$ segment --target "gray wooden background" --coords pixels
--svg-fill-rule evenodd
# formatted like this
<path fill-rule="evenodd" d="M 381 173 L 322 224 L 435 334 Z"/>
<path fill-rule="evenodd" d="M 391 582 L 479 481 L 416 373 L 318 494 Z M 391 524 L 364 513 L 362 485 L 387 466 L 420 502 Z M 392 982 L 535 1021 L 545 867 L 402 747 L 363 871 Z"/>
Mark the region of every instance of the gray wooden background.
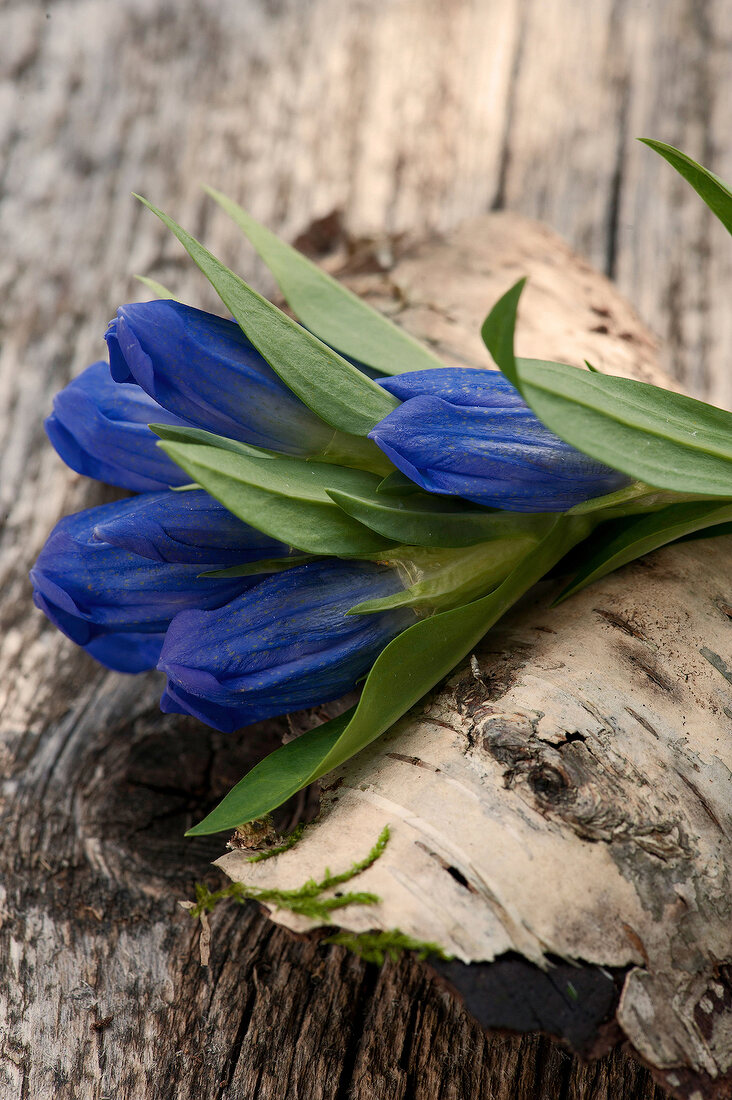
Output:
<path fill-rule="evenodd" d="M 619 284 L 664 342 L 666 366 L 691 392 L 732 408 L 730 239 L 667 165 L 633 139 L 649 135 L 679 145 L 729 181 L 732 177 L 732 3 L 728 0 L 38 0 L 6 0 L 0 7 L 0 433 L 1 577 L 0 700 L 2 704 L 3 842 L 0 1015 L 0 1085 L 8 1098 L 334 1098 L 608 1097 L 654 1095 L 640 1068 L 618 1055 L 587 1071 L 546 1040 L 485 1039 L 417 969 L 405 963 L 377 974 L 338 951 L 294 943 L 252 911 L 229 910 L 217 916 L 213 967 L 202 973 L 191 923 L 176 907 L 221 844 L 181 840 L 181 832 L 244 771 L 249 747 L 156 714 L 156 683 L 104 675 L 29 610 L 28 569 L 57 516 L 102 498 L 61 466 L 40 428 L 54 391 L 103 352 L 102 333 L 117 304 L 142 295 L 132 273 L 153 274 L 192 303 L 215 304 L 177 245 L 129 195 L 138 190 L 169 211 L 244 274 L 269 285 L 227 222 L 201 194 L 199 183 L 212 183 L 289 238 L 338 208 L 348 233 L 387 249 L 391 237 L 448 229 L 482 210 L 509 208 L 544 220 Z"/>

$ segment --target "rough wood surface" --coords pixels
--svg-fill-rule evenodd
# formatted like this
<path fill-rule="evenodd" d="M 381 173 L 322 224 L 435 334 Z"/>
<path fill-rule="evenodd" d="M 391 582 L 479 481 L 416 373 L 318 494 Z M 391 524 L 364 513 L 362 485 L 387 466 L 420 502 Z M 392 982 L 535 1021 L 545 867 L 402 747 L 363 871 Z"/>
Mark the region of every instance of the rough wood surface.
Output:
<path fill-rule="evenodd" d="M 215 304 L 175 247 L 128 196 L 134 188 L 166 206 L 244 274 L 262 277 L 224 219 L 202 201 L 199 180 L 219 186 L 290 237 L 338 207 L 353 237 L 370 237 L 387 264 L 391 234 L 453 228 L 466 217 L 500 206 L 545 218 L 601 269 L 613 274 L 668 344 L 666 363 L 695 392 L 732 404 L 727 362 L 732 322 L 725 295 L 732 263 L 727 238 L 668 169 L 631 139 L 643 133 L 677 143 L 732 178 L 729 124 L 731 9 L 726 0 L 596 0 L 451 0 L 253 1 L 141 0 L 7 0 L 0 10 L 0 144 L 3 150 L 0 273 L 3 337 L 0 370 L 2 433 L 2 610 L 3 924 L 0 933 L 0 1088 L 7 1097 L 103 1099 L 402 1098 L 596 1100 L 660 1096 L 645 1070 L 618 1052 L 586 1068 L 546 1038 L 484 1035 L 426 972 L 406 961 L 376 974 L 336 949 L 293 941 L 253 910 L 223 909 L 215 916 L 212 967 L 200 970 L 196 932 L 177 905 L 220 849 L 218 842 L 182 841 L 181 834 L 274 739 L 274 731 L 254 730 L 232 740 L 157 713 L 155 682 L 104 675 L 29 611 L 28 567 L 58 515 L 98 502 L 101 492 L 63 469 L 46 443 L 39 423 L 54 390 L 102 352 L 101 334 L 117 303 L 139 295 L 130 273 L 154 274 L 196 304 Z M 600 313 L 593 324 L 600 356 L 612 326 Z"/>

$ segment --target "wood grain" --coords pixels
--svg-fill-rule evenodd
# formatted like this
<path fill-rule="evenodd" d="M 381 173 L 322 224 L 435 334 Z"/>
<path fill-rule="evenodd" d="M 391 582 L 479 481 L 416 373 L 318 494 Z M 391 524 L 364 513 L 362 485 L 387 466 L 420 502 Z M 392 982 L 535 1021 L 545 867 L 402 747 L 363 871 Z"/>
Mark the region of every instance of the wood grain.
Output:
<path fill-rule="evenodd" d="M 0 10 L 0 217 L 2 508 L 0 642 L 4 845 L 2 883 L 0 1077 L 4 1096 L 47 1098 L 313 1098 L 594 1098 L 659 1096 L 646 1072 L 619 1053 L 584 1067 L 546 1038 L 485 1037 L 422 969 L 405 961 L 375 973 L 334 948 L 293 942 L 252 910 L 223 910 L 215 917 L 212 966 L 201 971 L 194 927 L 177 905 L 219 850 L 218 842 L 183 841 L 180 833 L 240 775 L 276 732 L 250 731 L 234 741 L 157 713 L 155 682 L 103 674 L 29 610 L 28 569 L 56 518 L 105 497 L 63 468 L 46 443 L 40 422 L 56 389 L 103 352 L 102 332 L 117 303 L 141 296 L 131 273 L 153 274 L 196 305 L 216 304 L 178 249 L 129 197 L 136 189 L 167 208 L 245 275 L 269 285 L 226 221 L 200 194 L 204 180 L 229 193 L 290 238 L 337 207 L 351 238 L 371 238 L 369 253 L 388 265 L 394 235 L 453 229 L 465 218 L 500 206 L 543 218 L 620 284 L 667 343 L 666 362 L 695 392 L 732 405 L 730 374 L 729 242 L 681 181 L 632 138 L 643 133 L 679 144 L 727 179 L 732 177 L 729 116 L 732 10 L 726 0 L 600 0 L 590 5 L 574 0 L 257 0 L 54 0 L 7 0 Z"/>

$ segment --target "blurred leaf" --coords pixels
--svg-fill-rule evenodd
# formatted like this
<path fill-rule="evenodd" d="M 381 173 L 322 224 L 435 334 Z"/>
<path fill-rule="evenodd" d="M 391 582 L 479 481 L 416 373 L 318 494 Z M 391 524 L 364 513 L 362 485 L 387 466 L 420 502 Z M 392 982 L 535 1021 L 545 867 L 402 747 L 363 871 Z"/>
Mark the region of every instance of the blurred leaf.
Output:
<path fill-rule="evenodd" d="M 136 196 L 173 232 L 216 291 L 247 337 L 292 391 L 322 419 L 339 430 L 360 436 L 366 436 L 377 423 L 399 404 L 395 398 L 251 288 L 169 217 L 142 197 Z"/>
<path fill-rule="evenodd" d="M 240 206 L 213 188 L 204 188 L 222 207 L 245 234 L 273 274 L 286 301 L 305 326 L 329 345 L 358 361 L 387 375 L 443 367 L 442 363 L 423 345 L 370 306 L 257 221 Z"/>
<path fill-rule="evenodd" d="M 639 139 L 645 144 L 658 153 L 687 180 L 709 208 L 723 224 L 728 231 L 732 234 L 732 193 L 724 182 L 684 153 L 670 145 L 651 139 Z"/>
<path fill-rule="evenodd" d="M 135 278 L 160 299 L 172 300 L 180 303 L 180 299 L 170 291 L 161 283 L 156 280 L 146 276 L 136 274 Z"/>

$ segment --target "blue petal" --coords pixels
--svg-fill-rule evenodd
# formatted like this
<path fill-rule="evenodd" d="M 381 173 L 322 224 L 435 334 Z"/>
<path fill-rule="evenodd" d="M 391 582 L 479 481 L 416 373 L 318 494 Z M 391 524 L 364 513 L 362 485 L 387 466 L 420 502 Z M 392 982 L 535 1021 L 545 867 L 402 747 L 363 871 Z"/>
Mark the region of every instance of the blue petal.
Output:
<path fill-rule="evenodd" d="M 145 494 L 117 503 L 114 512 L 95 526 L 94 537 L 104 542 L 158 562 L 179 563 L 196 563 L 200 569 L 215 562 L 220 567 L 287 555 L 288 547 L 242 522 L 202 489 L 181 492 L 167 491 Z"/>
<path fill-rule="evenodd" d="M 65 517 L 52 531 L 31 573 L 35 603 L 59 629 L 80 645 L 86 645 L 100 634 L 130 633 L 158 634 L 165 630 L 174 615 L 186 608 L 219 606 L 256 584 L 259 578 L 212 579 L 199 577 L 200 566 L 193 564 L 167 564 L 151 561 L 100 541 L 94 537 L 95 527 L 114 517 L 119 504 L 110 504 Z"/>
<path fill-rule="evenodd" d="M 195 717 L 207 725 L 226 733 L 230 733 L 254 721 L 248 715 L 247 709 L 235 706 L 228 707 L 213 703 L 204 698 L 189 693 L 169 682 L 160 699 L 160 708 L 163 713 L 173 713 Z"/>
<path fill-rule="evenodd" d="M 526 408 L 525 403 L 517 390 L 499 371 L 468 368 L 440 368 L 432 370 L 410 372 L 397 376 L 379 379 L 379 384 L 403 402 L 418 395 L 440 397 L 455 405 L 501 409 Z"/>
<path fill-rule="evenodd" d="M 292 454 L 309 454 L 321 451 L 332 437 L 332 430 L 292 394 L 242 332 L 236 323 L 173 301 L 163 300 L 122 306 L 106 332 L 112 374 L 119 383 L 133 379 L 164 408 L 201 428 L 247 443 Z"/>
<path fill-rule="evenodd" d="M 175 705 L 218 728 L 232 728 L 334 699 L 352 689 L 391 639 L 415 621 L 413 611 L 401 609 L 374 615 L 349 616 L 345 613 L 359 601 L 398 592 L 402 586 L 394 571 L 375 565 L 324 559 L 263 580 L 252 592 L 212 612 L 181 612 L 169 626 L 158 667 L 168 674 L 167 707 Z"/>
<path fill-rule="evenodd" d="M 157 445 L 157 438 L 146 425 L 152 421 L 179 425 L 185 423 L 164 410 L 136 385 L 118 385 L 113 381 L 107 364 L 100 360 L 90 366 L 54 397 L 53 412 L 45 421 L 45 428 L 52 444 L 62 459 L 78 473 L 128 489 L 143 491 L 184 484 L 189 479 Z"/>
<path fill-rule="evenodd" d="M 85 650 L 101 664 L 115 671 L 133 674 L 155 668 L 159 658 L 165 633 L 151 634 L 115 633 L 98 636 L 84 646 Z"/>
<path fill-rule="evenodd" d="M 563 511 L 584 500 L 614 491 L 627 483 L 628 478 L 569 446 L 548 430 L 522 401 L 504 404 L 473 406 L 434 396 L 415 396 L 406 400 L 378 424 L 369 435 L 392 462 L 409 478 L 429 492 L 458 496 L 482 505 L 521 511 Z M 437 369 L 424 375 L 448 373 Z M 404 375 L 392 380 L 399 382 L 411 376 Z"/>

